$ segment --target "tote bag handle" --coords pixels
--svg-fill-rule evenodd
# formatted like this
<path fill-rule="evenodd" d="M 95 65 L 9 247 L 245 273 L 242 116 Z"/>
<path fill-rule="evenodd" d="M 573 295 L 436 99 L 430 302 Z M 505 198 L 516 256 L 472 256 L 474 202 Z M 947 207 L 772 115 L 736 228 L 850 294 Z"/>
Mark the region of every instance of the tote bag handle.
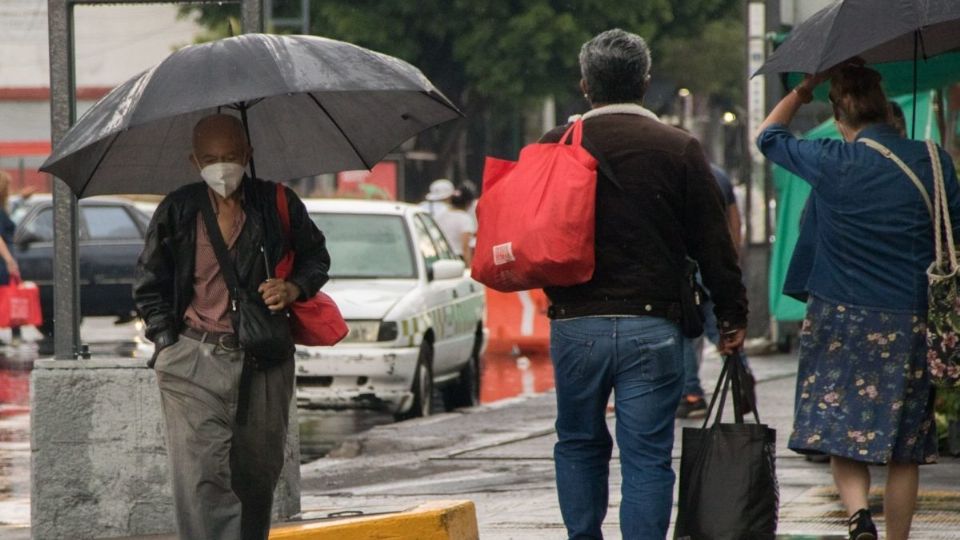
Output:
<path fill-rule="evenodd" d="M 724 357 L 724 363 L 708 408 L 702 428 L 707 429 L 715 405 L 719 401 L 713 427 L 718 426 L 721 422 L 728 390 L 732 384 L 732 395 L 734 410 L 735 423 L 744 424 L 743 410 L 744 406 L 741 400 L 741 386 L 745 371 L 741 363 L 741 358 L 737 355 L 729 355 Z M 753 414 L 757 424 L 761 424 L 757 405 L 754 403 Z"/>

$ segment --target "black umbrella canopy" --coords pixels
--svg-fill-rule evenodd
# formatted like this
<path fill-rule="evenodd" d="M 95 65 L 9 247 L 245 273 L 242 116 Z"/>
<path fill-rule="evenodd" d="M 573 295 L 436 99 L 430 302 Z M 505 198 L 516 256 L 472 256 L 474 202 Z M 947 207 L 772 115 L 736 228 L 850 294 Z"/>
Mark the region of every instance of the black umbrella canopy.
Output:
<path fill-rule="evenodd" d="M 347 43 L 318 37 L 247 34 L 178 50 L 155 67 L 121 84 L 87 111 L 57 145 L 41 169 L 63 179 L 78 196 L 130 193 L 164 194 L 200 178 L 190 160 L 192 128 L 201 117 L 218 112 L 245 111 L 259 177 L 275 180 L 288 180 L 328 172 L 369 168 L 407 139 L 428 128 L 462 115 L 414 66 L 395 58 Z"/>
<path fill-rule="evenodd" d="M 854 56 L 860 56 L 868 63 L 880 63 L 913 59 L 915 54 L 922 58 L 960 48 L 960 0 L 840 0 L 819 11 L 793 29 L 787 39 L 767 60 L 754 75 L 784 72 L 819 73 Z"/>

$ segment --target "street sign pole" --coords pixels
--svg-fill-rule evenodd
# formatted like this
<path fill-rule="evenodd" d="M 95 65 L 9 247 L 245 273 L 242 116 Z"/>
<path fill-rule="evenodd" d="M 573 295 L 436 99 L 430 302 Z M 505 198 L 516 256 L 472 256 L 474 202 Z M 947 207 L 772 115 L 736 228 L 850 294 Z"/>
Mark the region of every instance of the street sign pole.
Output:
<path fill-rule="evenodd" d="M 54 334 L 55 358 L 60 359 L 75 359 L 80 351 L 79 330 L 79 266 L 77 224 L 78 205 L 77 198 L 60 178 L 53 179 L 54 231 Z M 73 30 L 73 2 L 69 0 L 48 0 L 51 115 L 51 138 L 54 145 L 58 143 L 76 120 L 75 79 L 75 38 Z"/>
<path fill-rule="evenodd" d="M 759 126 L 766 116 L 766 95 L 765 78 L 760 76 L 747 79 L 747 131 L 748 149 L 751 166 L 750 182 L 747 186 L 747 219 L 746 226 L 748 244 L 764 244 L 768 242 L 767 217 L 767 203 L 765 199 L 766 178 L 764 157 L 753 142 Z M 765 49 L 766 7 L 765 2 L 750 1 L 747 5 L 747 55 L 748 74 L 753 74 L 765 61 Z"/>
<path fill-rule="evenodd" d="M 51 143 L 56 146 L 76 120 L 76 103 L 74 7 L 80 5 L 205 4 L 240 3 L 243 32 L 263 31 L 263 0 L 48 0 L 51 119 Z M 78 234 L 78 200 L 62 179 L 53 178 L 54 231 L 54 357 L 60 360 L 73 359 L 86 354 L 80 342 L 80 304 Z"/>

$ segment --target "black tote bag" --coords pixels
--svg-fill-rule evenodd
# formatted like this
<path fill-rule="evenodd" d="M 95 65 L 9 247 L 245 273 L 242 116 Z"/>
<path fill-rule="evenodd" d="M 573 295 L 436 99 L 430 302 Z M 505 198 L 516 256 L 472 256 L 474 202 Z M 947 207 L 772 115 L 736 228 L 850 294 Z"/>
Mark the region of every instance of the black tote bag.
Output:
<path fill-rule="evenodd" d="M 744 423 L 740 395 L 740 382 L 745 375 L 738 356 L 726 358 L 702 428 L 683 428 L 679 484 L 678 513 L 674 538 L 680 540 L 733 540 L 774 539 L 778 520 L 779 488 L 775 471 L 775 431 L 760 422 L 755 405 L 754 412 L 756 423 Z M 734 404 L 735 424 L 720 423 L 727 392 L 731 384 Z M 708 427 L 714 406 L 720 400 L 714 423 Z"/>

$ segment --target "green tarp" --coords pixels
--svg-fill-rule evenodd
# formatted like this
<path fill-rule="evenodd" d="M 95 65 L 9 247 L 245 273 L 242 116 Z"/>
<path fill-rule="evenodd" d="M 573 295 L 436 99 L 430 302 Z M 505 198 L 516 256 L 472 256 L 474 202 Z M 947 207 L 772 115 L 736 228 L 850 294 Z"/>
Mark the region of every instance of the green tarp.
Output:
<path fill-rule="evenodd" d="M 809 185 L 800 178 L 777 166 L 773 166 L 773 180 L 778 193 L 776 235 L 772 250 L 769 285 L 770 310 L 773 317 L 780 321 L 801 321 L 805 313 L 805 306 L 800 302 L 785 296 L 781 292 L 792 253 L 798 237 L 800 217 L 810 191 Z M 922 92 L 917 99 L 917 139 L 933 138 L 939 142 L 940 138 L 932 106 L 933 92 Z M 803 135 L 806 139 L 829 138 L 840 138 L 832 119 Z M 913 103 L 912 95 L 908 94 L 893 99 L 902 106 L 909 127 Z"/>
<path fill-rule="evenodd" d="M 919 59 L 916 66 L 918 91 L 922 91 L 943 88 L 957 81 L 960 73 L 960 52 L 952 52 L 925 59 Z M 914 65 L 912 61 L 893 62 L 881 64 L 872 64 L 867 66 L 878 71 L 882 75 L 884 88 L 888 95 L 911 94 L 913 89 L 913 75 Z M 817 87 L 814 93 L 814 98 L 826 102 L 829 89 L 829 84 L 825 83 Z M 791 73 L 787 75 L 787 84 L 790 89 L 802 80 L 803 74 Z M 908 113 L 906 125 L 910 126 L 910 117 Z M 920 120 L 920 113 L 918 109 L 918 131 Z"/>

